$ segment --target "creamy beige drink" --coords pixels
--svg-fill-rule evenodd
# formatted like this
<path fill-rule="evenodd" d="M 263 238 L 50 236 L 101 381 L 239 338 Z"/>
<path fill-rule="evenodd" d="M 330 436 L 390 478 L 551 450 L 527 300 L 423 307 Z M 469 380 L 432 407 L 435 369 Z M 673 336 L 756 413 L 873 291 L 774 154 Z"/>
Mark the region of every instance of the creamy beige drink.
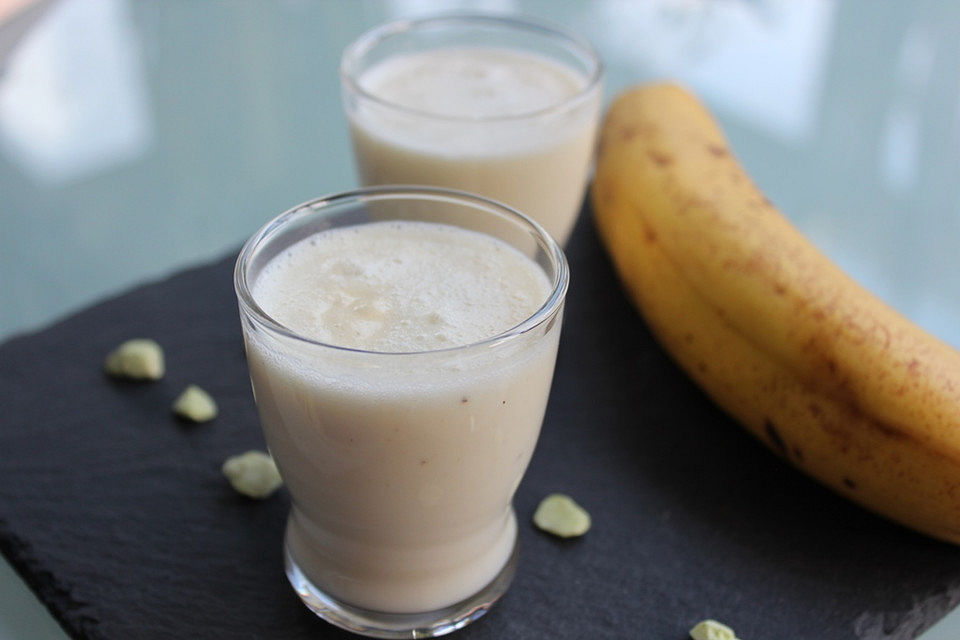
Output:
<path fill-rule="evenodd" d="M 556 355 L 560 317 L 496 344 L 469 345 L 497 336 L 530 318 L 546 303 L 555 287 L 542 268 L 514 247 L 484 234 L 452 226 L 422 222 L 390 221 L 343 227 L 305 237 L 272 257 L 252 283 L 252 298 L 271 319 L 305 339 L 346 348 L 332 348 L 245 327 L 250 373 L 266 439 L 294 499 L 286 537 L 287 550 L 307 578 L 326 594 L 352 606 L 380 612 L 403 613 L 431 611 L 457 603 L 480 591 L 503 569 L 514 548 L 517 527 L 510 502 L 533 452 L 544 413 Z"/>
<path fill-rule="evenodd" d="M 587 72 L 537 53 L 509 47 L 469 46 L 432 48 L 422 51 L 393 54 L 362 70 L 344 89 L 358 171 L 363 184 L 425 184 L 450 187 L 472 192 L 507 203 L 537 220 L 559 241 L 564 243 L 579 212 L 590 166 L 601 97 L 599 84 Z"/>

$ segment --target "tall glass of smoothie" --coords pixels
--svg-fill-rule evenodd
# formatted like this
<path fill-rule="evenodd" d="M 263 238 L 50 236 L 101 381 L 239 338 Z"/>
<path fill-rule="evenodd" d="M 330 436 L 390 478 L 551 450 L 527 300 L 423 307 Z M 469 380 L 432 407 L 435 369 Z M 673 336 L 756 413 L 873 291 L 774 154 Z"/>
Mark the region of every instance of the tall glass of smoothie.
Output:
<path fill-rule="evenodd" d="M 602 65 L 591 45 L 578 36 L 538 22 L 487 15 L 454 15 L 387 23 L 363 34 L 346 49 L 341 60 L 342 91 L 360 180 L 364 184 L 426 184 L 465 190 L 503 202 L 536 219 L 561 244 L 565 243 L 579 212 L 589 172 L 602 99 Z"/>
<path fill-rule="evenodd" d="M 242 249 L 234 276 L 253 389 L 266 441 L 293 499 L 285 535 L 286 575 L 305 604 L 321 617 L 348 630 L 380 638 L 429 637 L 458 629 L 484 613 L 510 585 L 517 558 L 517 524 L 511 501 L 533 452 L 544 415 L 554 367 L 569 273 L 560 246 L 535 222 L 510 208 L 479 196 L 433 187 L 367 188 L 310 201 L 285 212 L 258 231 Z"/>

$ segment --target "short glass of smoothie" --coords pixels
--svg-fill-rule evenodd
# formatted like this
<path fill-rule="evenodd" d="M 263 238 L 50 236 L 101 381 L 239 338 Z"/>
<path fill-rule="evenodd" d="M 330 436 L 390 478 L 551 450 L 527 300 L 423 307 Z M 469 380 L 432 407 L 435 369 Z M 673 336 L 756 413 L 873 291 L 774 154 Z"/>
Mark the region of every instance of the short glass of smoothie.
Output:
<path fill-rule="evenodd" d="M 544 23 L 494 15 L 449 15 L 388 23 L 364 33 L 345 50 L 341 62 L 342 91 L 360 182 L 366 185 L 399 184 L 437 185 L 472 192 L 506 203 L 538 221 L 561 245 L 566 242 L 580 209 L 593 158 L 593 150 L 602 101 L 602 65 L 592 46 L 581 37 Z"/>
<path fill-rule="evenodd" d="M 419 638 L 446 634 L 478 618 L 507 590 L 517 562 L 517 522 L 511 503 L 538 440 L 552 380 L 569 272 L 561 249 L 542 227 L 516 210 L 479 196 L 436 187 L 371 187 L 312 200 L 287 211 L 260 229 L 243 247 L 234 272 L 253 391 L 266 441 L 293 499 L 284 541 L 287 578 L 304 603 L 323 619 L 354 632 L 382 638 Z"/>

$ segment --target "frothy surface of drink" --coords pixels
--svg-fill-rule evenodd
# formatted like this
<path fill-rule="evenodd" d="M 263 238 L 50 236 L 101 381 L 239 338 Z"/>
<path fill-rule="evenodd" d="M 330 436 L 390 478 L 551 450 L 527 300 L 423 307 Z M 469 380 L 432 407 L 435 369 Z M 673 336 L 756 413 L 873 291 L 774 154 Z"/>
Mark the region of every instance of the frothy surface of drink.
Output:
<path fill-rule="evenodd" d="M 586 77 L 572 69 L 544 57 L 512 49 L 475 47 L 471 48 L 447 48 L 392 56 L 367 69 L 359 79 L 360 86 L 370 94 L 399 106 L 439 116 L 461 118 L 506 117 L 529 114 L 560 104 L 574 96 L 587 85 Z"/>
<path fill-rule="evenodd" d="M 435 350 L 465 345 L 498 335 L 522 322 L 544 304 L 552 287 L 542 269 L 518 250 L 491 236 L 447 225 L 406 221 L 393 221 L 366 224 L 324 231 L 299 241 L 272 259 L 253 283 L 252 295 L 262 309 L 276 321 L 302 335 L 329 344 L 368 351 L 403 352 Z"/>

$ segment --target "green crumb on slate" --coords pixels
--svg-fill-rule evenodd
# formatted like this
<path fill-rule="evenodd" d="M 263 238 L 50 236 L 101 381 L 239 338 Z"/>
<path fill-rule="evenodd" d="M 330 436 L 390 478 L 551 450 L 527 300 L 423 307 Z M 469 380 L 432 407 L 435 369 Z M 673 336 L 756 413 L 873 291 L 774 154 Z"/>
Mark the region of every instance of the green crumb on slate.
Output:
<path fill-rule="evenodd" d="M 735 633 L 731 628 L 712 619 L 708 619 L 700 622 L 690 630 L 689 634 L 692 640 L 738 640 Z"/>
<path fill-rule="evenodd" d="M 165 372 L 164 356 L 162 348 L 155 341 L 148 339 L 132 339 L 121 344 L 106 357 L 104 364 L 105 371 L 111 376 L 141 380 L 157 380 L 162 378 Z"/>
<path fill-rule="evenodd" d="M 591 527 L 591 518 L 587 512 L 568 496 L 561 494 L 551 494 L 542 500 L 533 516 L 534 524 L 540 529 L 559 537 L 567 538 L 584 535 Z"/>
<path fill-rule="evenodd" d="M 236 491 L 251 498 L 262 499 L 268 497 L 284 483 L 272 458 L 264 452 L 254 450 L 227 459 L 222 466 L 222 472 Z"/>
<path fill-rule="evenodd" d="M 199 386 L 189 385 L 176 400 L 172 407 L 173 412 L 178 416 L 198 423 L 212 420 L 217 416 L 218 412 L 217 404 L 211 396 Z"/>

